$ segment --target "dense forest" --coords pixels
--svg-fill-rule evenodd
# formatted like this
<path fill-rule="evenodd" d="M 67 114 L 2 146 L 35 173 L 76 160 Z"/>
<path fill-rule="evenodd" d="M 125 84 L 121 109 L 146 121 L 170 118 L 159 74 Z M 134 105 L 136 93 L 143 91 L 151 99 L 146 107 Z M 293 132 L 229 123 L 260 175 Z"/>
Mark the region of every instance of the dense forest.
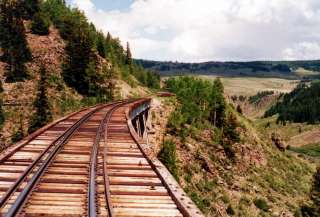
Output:
<path fill-rule="evenodd" d="M 264 61 L 242 62 L 214 62 L 192 63 L 168 62 L 153 61 L 143 60 L 136 60 L 136 62 L 143 65 L 146 69 L 150 69 L 159 72 L 163 76 L 182 74 L 197 75 L 208 75 L 231 76 L 244 76 L 267 77 L 294 78 L 298 78 L 294 71 L 299 68 L 303 68 L 305 69 L 320 72 L 320 61 Z M 305 75 L 304 78 L 309 79 L 320 76 L 317 73 L 313 75 Z"/>
<path fill-rule="evenodd" d="M 320 121 L 320 81 L 313 81 L 310 85 L 305 83 L 300 84 L 290 93 L 284 95 L 280 102 L 270 108 L 265 114 L 266 117 L 274 115 L 279 113 L 278 121 L 285 124 L 286 121 L 295 122 L 302 122 L 315 123 Z"/>

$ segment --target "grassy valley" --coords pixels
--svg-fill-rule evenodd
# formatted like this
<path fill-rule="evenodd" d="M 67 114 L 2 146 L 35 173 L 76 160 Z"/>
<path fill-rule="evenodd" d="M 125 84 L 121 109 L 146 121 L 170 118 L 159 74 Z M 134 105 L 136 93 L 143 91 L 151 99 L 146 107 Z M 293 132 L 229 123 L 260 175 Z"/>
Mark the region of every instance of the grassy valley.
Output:
<path fill-rule="evenodd" d="M 227 77 L 249 77 L 278 78 L 295 79 L 299 78 L 306 79 L 315 79 L 320 77 L 320 60 L 310 61 L 264 61 L 242 62 L 215 62 L 193 63 L 166 62 L 142 60 L 136 60 L 136 62 L 146 68 L 159 72 L 162 76 L 185 75 L 211 75 Z"/>

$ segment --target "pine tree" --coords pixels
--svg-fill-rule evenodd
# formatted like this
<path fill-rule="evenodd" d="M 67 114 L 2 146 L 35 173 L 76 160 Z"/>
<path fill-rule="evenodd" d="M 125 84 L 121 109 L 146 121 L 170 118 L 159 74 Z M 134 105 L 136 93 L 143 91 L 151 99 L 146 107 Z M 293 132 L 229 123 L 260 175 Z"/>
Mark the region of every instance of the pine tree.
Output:
<path fill-rule="evenodd" d="M 40 11 L 40 1 L 38 0 L 22 0 L 22 4 L 24 8 L 25 11 L 24 16 L 25 19 L 32 19 L 34 15 Z"/>
<path fill-rule="evenodd" d="M 34 103 L 35 111 L 30 120 L 29 128 L 27 133 L 31 133 L 42 127 L 46 124 L 52 120 L 52 115 L 51 113 L 49 101 L 47 95 L 47 75 L 46 70 L 44 66 L 42 66 L 40 70 L 40 79 L 38 85 L 38 91 L 37 96 Z"/>
<path fill-rule="evenodd" d="M 210 114 L 210 119 L 214 126 L 218 127 L 222 127 L 224 122 L 225 116 L 225 111 L 226 105 L 224 97 L 224 88 L 222 83 L 220 79 L 218 77 L 214 82 L 213 84 L 212 91 L 210 98 L 211 109 Z"/>
<path fill-rule="evenodd" d="M 235 157 L 233 145 L 238 142 L 240 141 L 240 137 L 236 129 L 237 129 L 238 125 L 239 125 L 236 117 L 234 114 L 230 113 L 227 118 L 222 129 L 223 133 L 223 145 L 226 155 L 231 159 Z"/>
<path fill-rule="evenodd" d="M 49 30 L 50 22 L 48 18 L 44 13 L 40 12 L 38 12 L 33 16 L 31 29 L 34 34 L 43 35 L 47 35 L 49 34 Z"/>
<path fill-rule="evenodd" d="M 20 16 L 21 12 L 21 9 L 16 1 L 4 0 L 0 4 L 0 44 L 3 50 L 4 55 L 2 59 L 7 63 L 6 68 L 5 77 L 6 75 L 6 82 L 11 82 L 22 81 L 28 78 L 29 76 L 26 68 L 25 63 L 31 60 L 31 53 L 27 45 L 24 25 L 22 17 Z"/>
<path fill-rule="evenodd" d="M 127 42 L 126 57 L 126 64 L 130 66 L 132 66 L 132 56 L 130 47 L 129 42 Z"/>
<path fill-rule="evenodd" d="M 89 77 L 88 73 L 92 71 L 92 65 L 94 57 L 94 54 L 92 50 L 93 44 L 92 38 L 90 37 L 88 32 L 85 26 L 79 26 L 75 29 L 73 29 L 72 33 L 69 38 L 68 43 L 66 47 L 66 51 L 67 57 L 63 69 L 63 77 L 65 81 L 69 86 L 74 88 L 81 94 L 86 95 L 90 95 L 90 88 Z"/>
<path fill-rule="evenodd" d="M 2 106 L 3 106 L 2 92 L 3 92 L 2 82 L 0 79 L 0 131 L 4 123 L 5 119 L 3 108 Z"/>
<path fill-rule="evenodd" d="M 0 149 L 2 150 L 5 146 L 5 140 L 3 135 L 1 131 L 2 131 L 2 128 L 5 121 L 5 117 L 3 109 L 3 99 L 2 95 L 3 91 L 2 82 L 0 79 Z"/>
<path fill-rule="evenodd" d="M 106 41 L 104 37 L 103 33 L 98 33 L 97 43 L 96 47 L 97 45 L 97 50 L 100 56 L 104 58 L 106 58 Z"/>
<path fill-rule="evenodd" d="M 19 127 L 17 131 L 15 132 L 14 133 L 11 139 L 12 143 L 15 143 L 21 140 L 22 138 L 23 140 L 24 134 L 23 118 L 23 116 L 21 113 L 19 121 L 20 123 L 19 122 Z"/>

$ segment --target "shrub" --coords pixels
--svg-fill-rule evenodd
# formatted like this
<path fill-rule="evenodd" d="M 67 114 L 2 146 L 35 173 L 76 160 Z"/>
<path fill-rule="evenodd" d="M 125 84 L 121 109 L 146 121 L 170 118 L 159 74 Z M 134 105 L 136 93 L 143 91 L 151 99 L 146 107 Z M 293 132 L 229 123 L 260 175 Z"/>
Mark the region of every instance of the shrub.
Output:
<path fill-rule="evenodd" d="M 232 206 L 230 204 L 226 210 L 227 214 L 231 215 L 231 216 L 235 215 L 235 212 Z"/>
<path fill-rule="evenodd" d="M 224 149 L 225 153 L 229 159 L 234 159 L 235 157 L 235 155 L 233 147 L 235 143 L 240 142 L 240 138 L 239 134 L 236 129 L 239 125 L 239 124 L 235 115 L 231 113 L 230 113 L 227 120 L 224 125 L 222 147 L 223 145 Z"/>
<path fill-rule="evenodd" d="M 180 111 L 174 111 L 174 113 L 173 111 L 169 117 L 167 125 L 168 130 L 173 133 L 175 132 L 175 133 L 180 129 L 182 124 L 185 122 L 184 119 L 184 118 Z"/>
<path fill-rule="evenodd" d="M 2 99 L 0 99 L 0 129 L 4 123 L 5 119 L 4 112 L 2 107 L 3 101 L 2 103 Z"/>
<path fill-rule="evenodd" d="M 265 211 L 267 212 L 269 209 L 269 207 L 265 199 L 261 198 L 256 198 L 254 201 L 255 206 L 260 209 L 260 210 Z"/>
<path fill-rule="evenodd" d="M 202 199 L 203 198 L 199 196 L 196 192 L 192 192 L 190 196 L 191 196 L 192 201 L 196 204 L 201 211 L 205 211 L 206 208 L 210 206 L 210 201 L 207 199 L 206 198 Z"/>
<path fill-rule="evenodd" d="M 237 105 L 237 109 L 236 107 L 238 113 L 243 114 L 243 111 L 240 105 Z"/>
<path fill-rule="evenodd" d="M 228 195 L 224 192 L 220 199 L 226 204 L 230 202 L 230 199 Z"/>
<path fill-rule="evenodd" d="M 18 130 L 14 132 L 11 138 L 12 143 L 15 143 L 21 140 L 22 138 L 23 140 L 24 135 L 20 129 L 18 129 Z"/>
<path fill-rule="evenodd" d="M 165 140 L 162 148 L 158 155 L 159 159 L 167 168 L 176 179 L 179 180 L 178 178 L 177 171 L 177 167 L 176 162 L 177 164 L 176 155 L 176 144 L 171 140 Z"/>
<path fill-rule="evenodd" d="M 40 35 L 47 35 L 49 34 L 49 30 L 50 22 L 48 17 L 44 14 L 40 12 L 37 12 L 33 17 L 31 27 L 32 33 Z"/>
<path fill-rule="evenodd" d="M 20 125 L 18 129 L 19 130 L 16 130 L 13 134 L 11 138 L 12 143 L 15 143 L 21 140 L 21 138 L 22 140 L 24 136 L 23 123 L 23 118 L 21 114 L 20 116 L 20 123 L 19 123 Z"/>

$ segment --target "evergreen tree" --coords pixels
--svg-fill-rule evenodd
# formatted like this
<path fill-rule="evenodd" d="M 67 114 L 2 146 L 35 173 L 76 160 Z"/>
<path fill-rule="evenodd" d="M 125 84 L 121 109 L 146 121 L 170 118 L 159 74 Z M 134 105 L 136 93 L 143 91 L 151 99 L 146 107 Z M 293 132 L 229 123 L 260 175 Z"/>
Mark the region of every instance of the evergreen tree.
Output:
<path fill-rule="evenodd" d="M 112 61 L 113 61 L 113 57 L 114 55 L 112 49 L 111 43 L 112 37 L 110 33 L 108 31 L 107 36 L 105 40 L 105 47 L 107 55 L 108 58 Z"/>
<path fill-rule="evenodd" d="M 2 48 L 4 54 L 2 59 L 7 63 L 6 68 L 5 77 L 6 75 L 6 81 L 9 82 L 23 81 L 29 77 L 26 68 L 25 63 L 31 60 L 31 53 L 27 45 L 24 24 L 21 16 L 20 15 L 20 9 L 17 2 L 8 0 L 3 0 L 0 4 L 0 44 Z"/>
<path fill-rule="evenodd" d="M 27 133 L 31 133 L 42 127 L 52 120 L 52 114 L 51 114 L 49 101 L 47 95 L 47 75 L 46 70 L 44 66 L 42 66 L 40 70 L 40 79 L 38 83 L 38 91 L 37 96 L 34 103 L 35 111 L 30 120 L 29 128 Z"/>
<path fill-rule="evenodd" d="M 307 122 L 311 124 L 316 123 L 320 121 L 320 110 L 318 109 L 320 106 L 320 81 L 315 81 L 308 85 L 302 83 L 295 88 L 292 92 L 284 95 L 281 100 L 275 105 L 270 108 L 265 114 L 266 117 L 271 116 L 278 113 L 279 115 L 277 122 L 285 125 L 287 121 L 296 122 Z"/>
<path fill-rule="evenodd" d="M 50 22 L 48 18 L 44 13 L 38 12 L 33 16 L 31 29 L 34 34 L 43 35 L 47 35 L 49 34 L 49 30 Z"/>
<path fill-rule="evenodd" d="M 233 145 L 238 142 L 240 141 L 240 137 L 237 131 L 236 130 L 239 125 L 236 117 L 234 114 L 230 113 L 228 116 L 227 120 L 225 122 L 222 130 L 223 130 L 223 145 L 226 155 L 230 158 L 235 158 Z"/>
<path fill-rule="evenodd" d="M 3 100 L 2 93 L 3 91 L 2 82 L 0 79 L 0 131 L 4 123 L 5 119 L 3 108 L 2 105 L 3 107 Z"/>
<path fill-rule="evenodd" d="M 97 50 L 100 56 L 104 58 L 106 58 L 106 41 L 104 37 L 103 33 L 98 33 L 97 43 L 96 47 L 97 45 Z"/>
<path fill-rule="evenodd" d="M 126 64 L 130 66 L 132 66 L 132 56 L 130 47 L 129 42 L 127 42 L 126 57 Z"/>
<path fill-rule="evenodd" d="M 108 76 L 109 72 L 114 73 L 113 77 L 120 73 L 129 75 L 132 74 L 137 78 L 143 78 L 143 83 L 138 79 L 141 83 L 147 86 L 159 86 L 160 80 L 158 76 L 151 73 L 148 74 L 143 68 L 139 73 L 134 74 L 137 68 L 132 59 L 129 43 L 126 51 L 118 38 L 114 38 L 108 33 L 106 37 L 95 28 L 93 24 L 88 22 L 86 18 L 82 12 L 76 9 L 68 7 L 63 0 L 47 0 L 42 2 L 41 9 L 44 13 L 48 15 L 51 21 L 59 30 L 61 36 L 66 42 L 66 59 L 63 65 L 63 77 L 67 85 L 73 88 L 79 93 L 86 96 L 100 97 L 104 92 L 102 82 L 98 82 L 99 84 L 90 83 L 98 79 L 98 81 L 102 79 L 103 81 L 108 80 Z M 101 61 L 97 61 L 95 50 L 97 51 L 101 57 L 106 58 L 112 63 L 113 69 L 108 71 L 108 73 L 101 73 L 103 66 L 101 66 Z M 111 82 L 107 82 L 108 86 L 113 86 Z"/>
<path fill-rule="evenodd" d="M 15 132 L 14 133 L 11 139 L 12 143 L 15 143 L 21 140 L 22 138 L 23 140 L 24 134 L 23 118 L 22 113 L 20 116 L 19 122 L 20 121 L 18 130 Z"/>
<path fill-rule="evenodd" d="M 214 80 L 211 96 L 210 103 L 211 104 L 210 119 L 214 126 L 221 127 L 222 127 L 224 122 L 225 116 L 225 110 L 226 108 L 224 96 L 224 88 L 220 78 L 218 78 Z"/>
<path fill-rule="evenodd" d="M 69 86 L 74 88 L 81 94 L 86 95 L 90 95 L 90 90 L 89 77 L 88 73 L 92 72 L 94 66 L 92 66 L 94 60 L 94 54 L 92 50 L 93 42 L 91 38 L 89 37 L 88 32 L 85 26 L 80 26 L 76 29 L 74 29 L 69 39 L 66 49 L 67 58 L 64 64 L 63 75 L 65 81 Z"/>
<path fill-rule="evenodd" d="M 2 128 L 5 121 L 5 117 L 3 107 L 3 97 L 2 95 L 3 91 L 2 82 L 0 79 L 0 149 L 2 150 L 5 146 L 5 140 L 1 131 L 2 131 Z"/>
<path fill-rule="evenodd" d="M 24 12 L 25 10 L 24 17 L 26 19 L 31 19 L 35 16 L 34 15 L 40 11 L 40 0 L 22 0 L 21 3 L 22 1 L 22 5 L 24 8 Z"/>

